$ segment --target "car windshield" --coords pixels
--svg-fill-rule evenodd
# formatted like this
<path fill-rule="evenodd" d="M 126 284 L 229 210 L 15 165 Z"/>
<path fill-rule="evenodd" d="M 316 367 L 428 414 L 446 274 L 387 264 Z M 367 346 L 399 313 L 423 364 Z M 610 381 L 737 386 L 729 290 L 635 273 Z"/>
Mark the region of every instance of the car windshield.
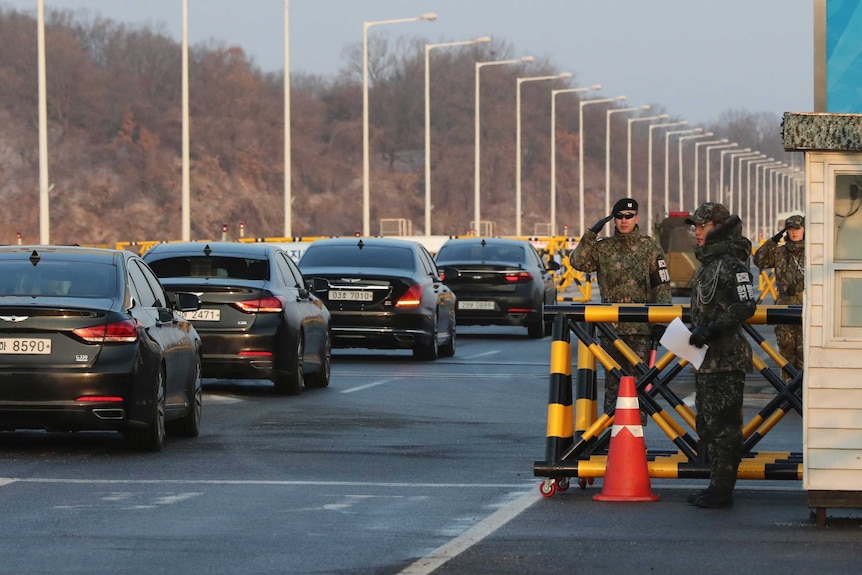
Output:
<path fill-rule="evenodd" d="M 336 245 L 331 246 L 311 246 L 302 257 L 300 264 L 301 268 L 316 267 L 359 267 L 392 268 L 410 270 L 415 270 L 415 263 L 413 252 L 410 248 L 387 246 L 372 246 L 366 245 L 360 249 L 355 245 Z"/>
<path fill-rule="evenodd" d="M 98 298 L 112 297 L 117 289 L 116 268 L 111 264 L 83 261 L 56 261 L 44 260 L 34 266 L 28 259 L 24 261 L 0 261 L 0 296 L 38 296 Z"/>
<path fill-rule="evenodd" d="M 161 278 L 193 277 L 202 278 L 225 278 L 251 280 L 269 280 L 269 266 L 267 260 L 252 259 L 240 257 L 218 256 L 176 256 L 147 262 L 156 275 Z"/>
<path fill-rule="evenodd" d="M 435 258 L 438 264 L 446 262 L 480 262 L 497 261 L 511 263 L 525 263 L 525 254 L 522 247 L 513 245 L 473 244 L 451 244 L 442 246 Z"/>

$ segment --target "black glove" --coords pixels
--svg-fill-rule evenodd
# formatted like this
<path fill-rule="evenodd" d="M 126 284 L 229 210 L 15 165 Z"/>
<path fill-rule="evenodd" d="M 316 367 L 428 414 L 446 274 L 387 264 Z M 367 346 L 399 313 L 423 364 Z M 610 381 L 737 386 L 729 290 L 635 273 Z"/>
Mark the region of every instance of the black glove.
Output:
<path fill-rule="evenodd" d="M 706 325 L 694 328 L 690 337 L 689 342 L 692 345 L 698 348 L 702 348 L 710 339 L 716 335 L 717 329 L 714 322 L 710 322 Z"/>
<path fill-rule="evenodd" d="M 650 338 L 652 342 L 659 343 L 666 330 L 666 325 L 662 324 L 655 324 L 651 326 L 651 331 Z"/>
<path fill-rule="evenodd" d="M 786 228 L 784 228 L 771 238 L 773 242 L 777 243 L 780 241 L 786 230 Z"/>
<path fill-rule="evenodd" d="M 613 219 L 613 215 L 610 215 L 600 220 L 594 225 L 589 229 L 594 233 L 598 234 L 602 229 L 609 221 Z"/>

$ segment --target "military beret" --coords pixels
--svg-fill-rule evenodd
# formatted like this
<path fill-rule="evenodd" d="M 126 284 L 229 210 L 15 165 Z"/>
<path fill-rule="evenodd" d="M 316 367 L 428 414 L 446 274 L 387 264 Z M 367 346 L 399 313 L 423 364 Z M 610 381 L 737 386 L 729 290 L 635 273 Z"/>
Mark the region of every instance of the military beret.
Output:
<path fill-rule="evenodd" d="M 637 201 L 631 198 L 625 198 L 619 200 L 614 204 L 613 209 L 611 213 L 615 214 L 620 212 L 624 210 L 632 210 L 636 212 L 638 211 L 638 205 Z"/>

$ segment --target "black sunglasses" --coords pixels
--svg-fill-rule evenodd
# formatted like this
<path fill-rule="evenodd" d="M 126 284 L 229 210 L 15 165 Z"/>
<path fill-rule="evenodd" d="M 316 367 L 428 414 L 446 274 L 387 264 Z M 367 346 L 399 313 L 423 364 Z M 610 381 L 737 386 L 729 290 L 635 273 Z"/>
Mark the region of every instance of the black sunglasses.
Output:
<path fill-rule="evenodd" d="M 618 213 L 614 214 L 614 219 L 630 219 L 634 218 L 637 214 L 635 213 Z"/>

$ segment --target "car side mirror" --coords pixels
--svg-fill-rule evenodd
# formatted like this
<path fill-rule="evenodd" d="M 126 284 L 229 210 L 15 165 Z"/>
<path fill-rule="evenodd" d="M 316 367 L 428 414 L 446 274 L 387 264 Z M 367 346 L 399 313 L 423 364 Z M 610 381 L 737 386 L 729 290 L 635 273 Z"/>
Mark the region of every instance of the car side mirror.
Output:
<path fill-rule="evenodd" d="M 551 259 L 547 264 L 546 269 L 552 271 L 556 271 L 560 269 L 561 269 L 561 265 L 558 261 Z"/>
<path fill-rule="evenodd" d="M 456 267 L 450 266 L 444 266 L 439 268 L 441 278 L 444 282 L 448 279 L 452 279 L 456 278 L 460 276 L 460 271 Z"/>
<path fill-rule="evenodd" d="M 189 312 L 199 310 L 201 305 L 200 299 L 196 294 L 189 292 L 175 292 L 174 296 L 174 309 L 175 309 L 181 312 Z"/>

